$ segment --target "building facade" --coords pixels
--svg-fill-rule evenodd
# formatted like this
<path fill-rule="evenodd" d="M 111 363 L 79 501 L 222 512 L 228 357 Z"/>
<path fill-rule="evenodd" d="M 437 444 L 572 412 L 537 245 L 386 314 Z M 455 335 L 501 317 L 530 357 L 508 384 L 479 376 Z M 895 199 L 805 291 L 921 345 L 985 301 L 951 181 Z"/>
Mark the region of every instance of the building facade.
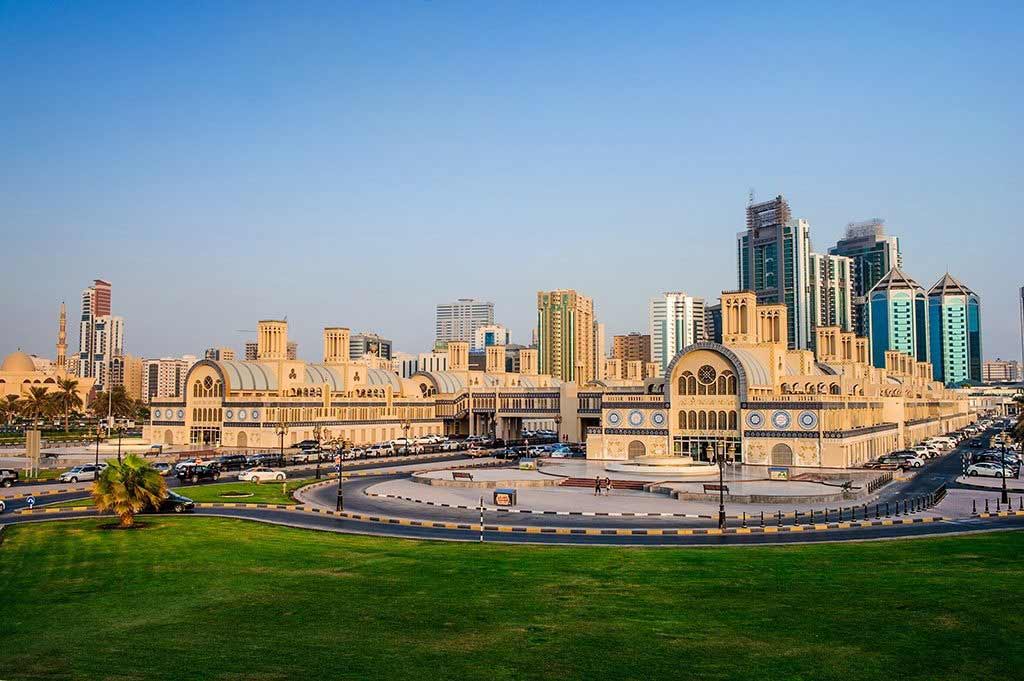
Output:
<path fill-rule="evenodd" d="M 852 278 L 852 259 L 842 256 L 810 253 L 808 259 L 809 303 L 812 333 L 816 333 L 816 328 L 836 326 L 845 331 L 853 331 Z"/>
<path fill-rule="evenodd" d="M 1024 381 L 1024 376 L 1021 372 L 1021 364 L 1015 360 L 1002 360 L 997 358 L 996 360 L 991 360 L 983 362 L 982 369 L 982 379 L 984 383 L 1014 383 Z"/>
<path fill-rule="evenodd" d="M 537 293 L 537 308 L 538 312 L 537 333 L 540 373 L 552 376 L 566 382 L 577 382 L 583 385 L 596 377 L 595 365 L 597 348 L 594 307 L 592 299 L 573 290 L 542 291 Z"/>
<path fill-rule="evenodd" d="M 101 317 L 107 317 L 111 315 L 112 286 L 109 282 L 97 278 L 92 285 L 83 290 L 81 297 L 81 310 L 79 332 L 79 371 L 83 377 L 97 378 L 96 347 L 96 322 Z"/>
<path fill-rule="evenodd" d="M 246 342 L 244 348 L 244 356 L 246 361 L 256 361 L 257 353 L 258 346 L 256 342 Z"/>
<path fill-rule="evenodd" d="M 663 371 L 673 357 L 683 348 L 706 338 L 705 302 L 702 298 L 694 297 L 680 291 L 664 293 L 651 299 L 649 303 L 649 312 L 650 360 L 659 364 Z"/>
<path fill-rule="evenodd" d="M 879 368 L 885 367 L 886 353 L 891 350 L 914 357 L 916 361 L 928 362 L 930 350 L 926 293 L 921 286 L 895 266 L 868 292 L 868 323 L 872 363 Z"/>
<path fill-rule="evenodd" d="M 115 387 L 122 387 L 129 398 L 140 402 L 143 397 L 143 383 L 144 361 L 140 358 L 127 354 L 114 357 L 111 361 L 111 385 Z"/>
<path fill-rule="evenodd" d="M 791 347 L 805 349 L 812 344 L 809 301 L 808 259 L 811 251 L 809 226 L 806 220 L 793 218 L 787 201 L 781 195 L 770 201 L 752 204 L 747 207 L 746 231 L 737 234 L 739 289 L 756 292 L 760 304 L 785 304 L 788 311 L 788 336 Z"/>
<path fill-rule="evenodd" d="M 494 302 L 480 301 L 470 298 L 466 298 L 450 303 L 436 305 L 435 324 L 435 337 L 437 342 L 445 344 L 450 341 L 463 341 L 474 344 L 477 331 L 480 327 L 494 325 Z"/>
<path fill-rule="evenodd" d="M 895 351 L 887 351 L 885 368 L 871 366 L 867 340 L 833 326 L 817 329 L 816 352 L 789 349 L 785 304 L 760 305 L 752 291 L 723 293 L 723 343 L 703 342 L 687 347 L 674 358 L 662 379 L 645 381 L 644 388 L 603 392 L 595 408 L 600 412 L 600 425 L 587 430 L 587 457 L 593 459 L 631 459 L 647 456 L 684 456 L 707 462 L 721 456 L 754 465 L 849 468 L 972 422 L 967 391 L 949 389 L 931 377 L 931 365 Z"/>
<path fill-rule="evenodd" d="M 164 358 L 143 360 L 142 377 L 142 399 L 147 402 L 165 398 L 181 397 L 183 393 L 185 376 L 196 360 L 195 356 L 187 355 L 180 358 Z"/>
<path fill-rule="evenodd" d="M 721 303 L 705 308 L 705 329 L 704 340 L 721 343 L 722 339 L 722 314 Z"/>
<path fill-rule="evenodd" d="M 646 363 L 651 361 L 651 335 L 633 332 L 628 334 L 613 336 L 613 345 L 612 358 L 625 361 L 639 361 Z"/>
<path fill-rule="evenodd" d="M 96 390 L 103 391 L 108 389 L 111 383 L 109 378 L 114 360 L 122 355 L 124 351 L 124 320 L 121 316 L 104 315 L 96 317 L 93 322 L 92 365 L 92 375 L 96 380 Z"/>
<path fill-rule="evenodd" d="M 373 333 L 360 333 L 351 335 L 349 356 L 357 359 L 369 355 L 388 361 L 392 358 L 392 349 L 393 345 L 392 341 Z"/>
<path fill-rule="evenodd" d="M 928 292 L 929 353 L 936 379 L 950 386 L 981 383 L 983 379 L 982 368 L 981 325 L 980 297 L 961 282 L 946 273 Z"/>
<path fill-rule="evenodd" d="M 510 342 L 510 334 L 507 328 L 499 324 L 485 324 L 477 327 L 474 332 L 472 342 L 472 349 L 477 350 L 482 350 L 487 347 L 494 345 L 508 345 Z"/>
<path fill-rule="evenodd" d="M 224 360 L 234 360 L 236 357 L 236 353 L 233 349 L 225 347 L 213 347 L 206 350 L 204 354 L 205 359 L 217 361 Z"/>
<path fill-rule="evenodd" d="M 849 223 L 846 228 L 845 236 L 837 242 L 836 246 L 829 249 L 829 255 L 844 256 L 851 258 L 852 319 L 854 332 L 863 337 L 869 336 L 867 302 L 868 292 L 894 267 L 899 268 L 903 267 L 899 238 L 885 235 L 884 221 L 876 218 L 868 221 Z"/>

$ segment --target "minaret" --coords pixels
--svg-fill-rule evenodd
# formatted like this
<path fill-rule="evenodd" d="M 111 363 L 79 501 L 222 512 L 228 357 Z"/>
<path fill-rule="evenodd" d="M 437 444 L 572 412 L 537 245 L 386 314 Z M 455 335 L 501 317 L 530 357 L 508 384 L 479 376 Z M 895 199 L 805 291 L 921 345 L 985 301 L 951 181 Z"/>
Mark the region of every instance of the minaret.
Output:
<path fill-rule="evenodd" d="M 66 334 L 66 312 L 65 303 L 62 301 L 60 308 L 59 321 L 59 327 L 56 348 L 57 353 L 56 362 L 58 371 L 62 371 L 67 369 L 66 362 L 66 353 L 67 349 Z"/>

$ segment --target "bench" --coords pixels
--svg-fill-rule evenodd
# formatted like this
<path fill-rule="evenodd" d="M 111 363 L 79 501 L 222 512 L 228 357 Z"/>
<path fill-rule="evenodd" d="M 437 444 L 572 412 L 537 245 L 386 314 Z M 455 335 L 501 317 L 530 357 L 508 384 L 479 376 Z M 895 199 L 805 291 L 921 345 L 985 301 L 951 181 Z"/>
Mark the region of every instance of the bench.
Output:
<path fill-rule="evenodd" d="M 720 492 L 729 493 L 729 489 L 727 485 L 709 484 L 704 484 L 703 487 L 704 493 L 715 492 Z"/>
<path fill-rule="evenodd" d="M 452 480 L 467 480 L 471 482 L 474 480 L 472 473 L 461 472 L 452 472 Z"/>

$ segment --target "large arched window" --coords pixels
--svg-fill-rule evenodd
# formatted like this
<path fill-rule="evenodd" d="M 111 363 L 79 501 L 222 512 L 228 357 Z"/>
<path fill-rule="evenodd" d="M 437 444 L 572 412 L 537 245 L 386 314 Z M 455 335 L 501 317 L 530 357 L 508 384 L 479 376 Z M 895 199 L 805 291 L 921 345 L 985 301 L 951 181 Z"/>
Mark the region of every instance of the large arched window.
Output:
<path fill-rule="evenodd" d="M 678 425 L 679 429 L 683 430 L 687 429 L 687 412 L 681 410 L 678 414 Z"/>
<path fill-rule="evenodd" d="M 728 419 L 728 428 L 731 430 L 737 430 L 737 411 L 730 411 Z"/>
<path fill-rule="evenodd" d="M 706 429 L 708 424 L 707 419 L 707 412 L 703 411 L 700 411 L 698 417 L 698 428 L 702 430 Z"/>
<path fill-rule="evenodd" d="M 708 417 L 708 428 L 711 430 L 718 430 L 718 420 L 716 411 L 710 411 Z"/>
<path fill-rule="evenodd" d="M 698 422 L 697 415 L 696 411 L 691 410 L 688 415 L 688 427 L 692 430 L 696 430 L 698 426 Z"/>
<path fill-rule="evenodd" d="M 718 411 L 718 419 L 719 429 L 723 430 L 727 428 L 727 415 L 725 411 Z"/>
<path fill-rule="evenodd" d="M 642 441 L 635 440 L 630 442 L 628 449 L 628 457 L 631 459 L 645 456 L 646 452 L 646 448 Z"/>

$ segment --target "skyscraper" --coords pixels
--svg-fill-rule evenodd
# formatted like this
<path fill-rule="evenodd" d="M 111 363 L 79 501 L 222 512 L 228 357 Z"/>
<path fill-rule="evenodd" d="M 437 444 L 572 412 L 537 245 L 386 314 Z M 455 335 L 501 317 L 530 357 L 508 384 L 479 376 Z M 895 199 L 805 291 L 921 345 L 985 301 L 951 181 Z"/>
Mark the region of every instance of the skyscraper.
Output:
<path fill-rule="evenodd" d="M 81 300 L 80 334 L 79 351 L 79 368 L 81 376 L 99 378 L 96 372 L 96 349 L 94 345 L 96 334 L 95 324 L 99 317 L 109 317 L 111 312 L 112 285 L 108 282 L 97 278 L 91 286 L 83 290 Z M 102 387 L 97 385 L 98 390 Z"/>
<path fill-rule="evenodd" d="M 537 295 L 537 307 L 538 311 L 537 332 L 539 363 L 539 373 L 553 376 L 567 382 L 587 383 L 595 377 L 595 353 L 596 343 L 594 308 L 592 299 L 573 290 L 540 291 Z"/>
<path fill-rule="evenodd" d="M 493 302 L 478 301 L 471 298 L 466 298 L 450 303 L 437 305 L 435 321 L 436 329 L 436 342 L 445 343 L 451 341 L 463 341 L 473 344 L 477 328 L 494 324 L 494 306 Z"/>
<path fill-rule="evenodd" d="M 113 360 L 123 355 L 124 347 L 124 320 L 121 316 L 104 315 L 96 317 L 93 323 L 92 362 L 92 375 L 96 380 L 95 384 L 97 391 L 105 391 L 114 384 L 110 380 Z"/>
<path fill-rule="evenodd" d="M 872 365 L 881 368 L 885 368 L 885 351 L 894 350 L 913 356 L 917 361 L 929 361 L 928 321 L 926 295 L 922 287 L 897 267 L 893 267 L 867 294 L 868 323 Z"/>
<path fill-rule="evenodd" d="M 359 333 L 350 336 L 349 356 L 354 360 L 358 360 L 362 358 L 366 355 L 370 355 L 378 357 L 384 360 L 390 360 L 392 357 L 392 352 L 393 344 L 391 340 L 382 337 L 374 333 Z"/>
<path fill-rule="evenodd" d="M 829 249 L 829 254 L 849 257 L 852 261 L 851 279 L 852 296 L 853 329 L 858 335 L 866 337 L 870 334 L 867 327 L 868 313 L 866 307 L 868 293 L 882 277 L 894 267 L 903 268 L 899 239 L 895 236 L 887 236 L 885 232 L 884 221 L 877 218 L 869 221 L 849 223 L 846 228 L 845 236 L 837 242 L 836 246 Z"/>
<path fill-rule="evenodd" d="M 809 304 L 811 319 L 811 339 L 816 337 L 815 328 L 822 326 L 838 326 L 844 331 L 853 331 L 851 277 L 852 259 L 842 256 L 810 253 L 808 258 Z"/>
<path fill-rule="evenodd" d="M 677 291 L 664 293 L 651 299 L 649 305 L 649 326 L 651 361 L 659 364 L 663 372 L 679 351 L 688 346 L 706 338 L 705 314 L 705 303 L 703 299 L 688 295 L 684 292 Z"/>
<path fill-rule="evenodd" d="M 928 291 L 928 313 L 930 352 L 934 378 L 950 386 L 957 386 L 966 383 L 981 383 L 983 379 L 982 368 L 980 297 L 965 285 L 947 273 Z"/>
<path fill-rule="evenodd" d="M 651 361 L 651 335 L 634 332 L 624 335 L 614 335 L 613 340 L 613 347 L 612 358 L 624 361 L 641 361 L 646 363 Z"/>
<path fill-rule="evenodd" d="M 806 220 L 792 218 L 788 204 L 780 194 L 774 200 L 748 205 L 747 210 L 747 230 L 737 235 L 738 255 L 738 280 L 740 289 L 756 292 L 758 304 L 782 303 L 787 306 L 789 348 L 809 348 L 811 340 L 809 303 L 808 258 L 810 251 L 809 225 Z"/>

